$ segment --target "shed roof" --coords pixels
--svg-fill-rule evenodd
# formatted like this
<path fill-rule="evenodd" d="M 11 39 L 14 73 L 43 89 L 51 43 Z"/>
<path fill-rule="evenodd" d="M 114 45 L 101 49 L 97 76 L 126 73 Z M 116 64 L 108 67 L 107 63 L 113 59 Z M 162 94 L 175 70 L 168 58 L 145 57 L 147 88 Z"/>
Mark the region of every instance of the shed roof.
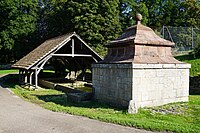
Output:
<path fill-rule="evenodd" d="M 87 48 L 88 49 L 90 50 L 90 54 L 92 54 L 93 58 L 98 61 L 102 60 L 102 58 L 86 44 L 75 32 L 71 32 L 73 33 L 70 33 L 60 36 L 50 39 L 47 40 L 35 49 L 21 59 L 12 66 L 14 68 L 30 69 L 33 69 L 34 66 L 43 59 L 51 54 L 55 53 L 57 51 L 71 40 L 72 37 L 74 37 L 81 41 Z"/>

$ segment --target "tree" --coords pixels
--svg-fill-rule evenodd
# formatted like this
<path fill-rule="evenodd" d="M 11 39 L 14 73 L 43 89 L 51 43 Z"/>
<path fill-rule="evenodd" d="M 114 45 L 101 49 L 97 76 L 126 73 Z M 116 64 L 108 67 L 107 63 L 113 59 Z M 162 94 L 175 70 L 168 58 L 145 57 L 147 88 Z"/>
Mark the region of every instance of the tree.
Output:
<path fill-rule="evenodd" d="M 41 24 L 39 25 L 41 25 L 39 29 L 40 29 L 41 35 L 42 36 L 44 40 L 50 38 L 64 34 L 68 32 L 70 32 L 69 29 L 71 26 L 69 25 L 70 19 L 68 14 L 66 11 L 66 10 L 65 6 L 64 6 L 67 1 L 68 0 L 42 0 L 40 6 L 41 4 L 42 9 L 39 17 L 41 22 L 40 22 Z"/>
<path fill-rule="evenodd" d="M 164 26 L 162 25 L 179 26 L 188 26 L 199 27 L 200 9 L 200 2 L 199 4 L 198 0 L 184 0 L 186 1 L 174 0 L 138 0 L 139 3 L 144 3 L 148 9 L 148 21 L 147 25 L 151 27 L 154 27 L 155 29 Z"/>
<path fill-rule="evenodd" d="M 120 8 L 119 6 L 120 13 L 119 18 L 120 16 L 120 20 L 122 27 L 123 30 L 135 24 L 136 23 L 135 21 L 135 17 L 136 13 L 138 13 L 142 14 L 143 17 L 142 22 L 143 24 L 147 24 L 148 22 L 148 10 L 145 4 L 145 3 L 133 0 L 120 0 Z"/>
<path fill-rule="evenodd" d="M 197 0 L 186 0 L 185 2 L 181 3 L 182 9 L 184 13 L 183 17 L 185 18 L 184 22 L 185 26 L 200 27 L 200 2 Z"/>
<path fill-rule="evenodd" d="M 178 26 L 176 21 L 179 17 L 180 13 L 180 0 L 173 0 L 175 1 L 169 0 L 139 0 L 139 2 L 144 3 L 148 9 L 148 21 L 147 25 L 155 29 L 162 27 L 164 25 Z"/>
<path fill-rule="evenodd" d="M 111 40 L 112 40 L 118 37 L 118 36 L 121 31 L 121 26 L 119 22 L 119 12 L 117 8 L 118 6 L 118 0 L 66 0 L 68 1 L 57 2 L 53 3 L 51 8 L 54 9 L 49 11 L 48 12 L 46 21 L 47 23 L 47 31 L 48 37 L 56 36 L 62 34 L 75 31 L 77 33 L 92 47 L 96 49 L 96 51 L 103 55 L 105 50 L 103 47 L 106 44 Z"/>
<path fill-rule="evenodd" d="M 36 29 L 38 2 L 33 0 L 28 0 L 24 1 L 20 0 L 1 0 L 0 3 L 0 24 L 1 22 L 0 29 L 0 50 L 1 54 L 0 59 L 1 62 L 7 62 L 11 60 L 16 55 L 26 54 L 24 52 L 29 47 L 28 44 L 28 36 L 33 33 Z M 26 41 L 26 46 L 25 44 Z"/>

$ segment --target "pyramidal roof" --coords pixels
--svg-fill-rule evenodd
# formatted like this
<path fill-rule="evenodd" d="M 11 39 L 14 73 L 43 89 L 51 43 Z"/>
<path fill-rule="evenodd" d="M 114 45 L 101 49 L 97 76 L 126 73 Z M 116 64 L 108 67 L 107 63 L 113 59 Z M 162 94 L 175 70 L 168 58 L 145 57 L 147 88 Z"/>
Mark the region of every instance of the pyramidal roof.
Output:
<path fill-rule="evenodd" d="M 172 46 L 176 45 L 172 42 L 164 39 L 155 34 L 155 32 L 150 28 L 141 24 L 142 16 L 139 14 L 136 15 L 137 24 L 131 27 L 130 27 L 124 31 L 122 35 L 117 39 L 113 41 L 111 41 L 109 45 L 106 46 L 109 47 L 120 45 L 118 44 L 120 43 L 133 42 L 134 44 L 143 45 L 153 45 L 168 46 Z"/>
<path fill-rule="evenodd" d="M 155 34 L 155 32 L 150 28 L 141 24 L 142 16 L 139 14 L 137 14 L 136 17 L 137 24 L 131 27 L 124 31 L 122 35 L 117 39 L 113 41 L 112 41 L 107 45 L 105 46 L 108 48 L 108 52 L 104 59 L 101 63 L 130 63 L 149 64 L 178 64 L 182 63 L 174 58 L 171 52 L 171 47 L 175 45 L 173 42 L 164 39 Z"/>

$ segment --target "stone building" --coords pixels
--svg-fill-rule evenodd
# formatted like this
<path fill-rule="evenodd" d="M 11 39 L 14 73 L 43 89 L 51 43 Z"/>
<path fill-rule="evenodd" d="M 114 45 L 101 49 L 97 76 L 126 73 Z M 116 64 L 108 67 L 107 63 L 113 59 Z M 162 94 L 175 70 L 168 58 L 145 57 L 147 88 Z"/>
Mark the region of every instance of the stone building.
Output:
<path fill-rule="evenodd" d="M 110 42 L 107 46 L 108 52 L 104 60 L 98 63 L 92 65 L 93 69 L 93 86 L 95 90 L 95 94 L 94 97 L 99 101 L 109 103 L 116 106 L 123 107 L 127 107 L 129 113 L 136 113 L 139 107 L 146 107 L 157 106 L 169 103 L 176 102 L 187 102 L 189 93 L 189 71 L 190 65 L 179 61 L 174 58 L 171 53 L 171 47 L 174 46 L 174 43 L 167 40 L 163 39 L 156 35 L 152 29 L 141 24 L 142 16 L 138 13 L 136 17 L 137 23 L 135 26 L 129 27 L 119 38 L 115 40 Z"/>

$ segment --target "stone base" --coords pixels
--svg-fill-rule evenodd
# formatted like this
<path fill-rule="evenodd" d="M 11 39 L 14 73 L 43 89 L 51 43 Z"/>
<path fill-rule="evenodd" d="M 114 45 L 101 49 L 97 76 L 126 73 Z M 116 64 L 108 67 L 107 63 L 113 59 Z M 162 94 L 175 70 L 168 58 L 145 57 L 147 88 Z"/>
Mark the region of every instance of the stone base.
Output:
<path fill-rule="evenodd" d="M 93 67 L 93 86 L 95 89 L 95 98 L 98 100 L 115 105 L 129 108 L 129 113 L 136 113 L 138 108 L 142 107 L 146 107 L 157 106 L 169 103 L 176 102 L 187 102 L 189 93 L 189 72 L 190 64 L 135 64 L 129 63 L 131 64 L 95 64 L 91 67 Z"/>
<path fill-rule="evenodd" d="M 79 102 L 91 100 L 93 95 L 92 93 L 88 93 L 85 92 L 81 93 L 68 93 L 67 95 L 67 99 L 72 102 Z"/>
<path fill-rule="evenodd" d="M 129 114 L 134 114 L 138 112 L 138 106 L 137 108 L 136 104 L 134 100 L 130 100 L 129 102 L 128 111 Z"/>

